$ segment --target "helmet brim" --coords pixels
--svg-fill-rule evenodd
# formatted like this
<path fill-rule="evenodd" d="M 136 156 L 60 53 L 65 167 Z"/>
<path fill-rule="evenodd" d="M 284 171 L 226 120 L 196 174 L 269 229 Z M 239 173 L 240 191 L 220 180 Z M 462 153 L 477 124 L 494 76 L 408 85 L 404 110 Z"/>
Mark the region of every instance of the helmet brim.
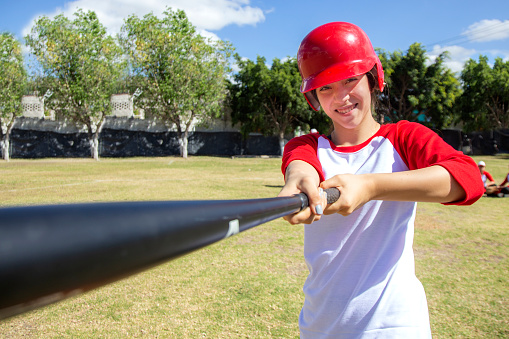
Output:
<path fill-rule="evenodd" d="M 320 108 L 320 104 L 316 96 L 312 91 L 328 84 L 354 77 L 362 75 L 367 73 L 375 66 L 376 62 L 375 60 L 360 60 L 360 61 L 347 64 L 335 64 L 315 75 L 309 77 L 303 80 L 300 90 L 305 96 L 310 106 L 317 112 Z"/>

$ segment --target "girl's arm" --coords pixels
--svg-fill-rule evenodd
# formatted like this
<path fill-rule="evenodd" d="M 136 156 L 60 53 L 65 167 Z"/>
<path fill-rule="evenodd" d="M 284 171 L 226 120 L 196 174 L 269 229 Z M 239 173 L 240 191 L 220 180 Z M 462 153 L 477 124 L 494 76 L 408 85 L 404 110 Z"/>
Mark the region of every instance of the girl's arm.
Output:
<path fill-rule="evenodd" d="M 407 171 L 392 173 L 360 174 L 362 175 L 347 174 L 337 175 L 321 183 L 322 188 L 338 187 L 341 193 L 339 200 L 325 209 L 324 214 L 339 213 L 343 215 L 348 215 L 370 200 L 382 200 L 448 203 L 465 199 L 466 194 L 464 190 L 447 170 L 441 166 L 436 165 L 430 167 Z"/>

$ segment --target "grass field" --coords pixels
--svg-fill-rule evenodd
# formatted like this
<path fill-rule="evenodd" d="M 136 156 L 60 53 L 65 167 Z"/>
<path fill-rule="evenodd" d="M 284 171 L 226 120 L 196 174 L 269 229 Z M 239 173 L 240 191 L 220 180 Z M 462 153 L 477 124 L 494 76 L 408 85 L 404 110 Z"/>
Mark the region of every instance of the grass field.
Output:
<path fill-rule="evenodd" d="M 131 277 L 68 300 L 17 316 L 0 322 L 0 338 L 122 338 L 127 337 L 168 338 L 298 338 L 298 315 L 303 301 L 302 288 L 307 272 L 302 256 L 303 240 L 302 226 L 291 226 L 280 218 L 183 257 Z M 0 163 L 0 206 L 103 201 L 208 199 L 243 199 L 272 197 L 277 195 L 283 183 L 279 159 L 192 157 L 187 160 L 170 157 L 154 158 L 102 159 L 98 162 L 86 159 L 66 159 L 14 160 Z M 417 274 L 426 289 L 434 338 L 509 338 L 509 198 L 482 198 L 471 207 L 443 206 L 439 204 L 419 204 L 416 222 L 415 250 Z M 487 162 L 487 169 L 499 183 L 509 170 L 509 156 L 473 157 Z"/>

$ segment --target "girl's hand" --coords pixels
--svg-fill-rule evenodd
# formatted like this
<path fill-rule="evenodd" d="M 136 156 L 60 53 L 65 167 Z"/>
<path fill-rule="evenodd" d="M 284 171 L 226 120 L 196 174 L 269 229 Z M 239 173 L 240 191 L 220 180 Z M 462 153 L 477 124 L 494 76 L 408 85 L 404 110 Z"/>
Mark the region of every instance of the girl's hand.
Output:
<path fill-rule="evenodd" d="M 287 182 L 281 191 L 278 196 L 291 196 L 302 192 L 308 196 L 309 206 L 299 212 L 282 217 L 293 225 L 302 223 L 309 224 L 320 219 L 324 209 L 327 205 L 326 195 L 321 188 L 319 188 L 314 184 L 313 180 L 308 180 L 304 178 L 298 182 L 293 182 L 291 181 Z"/>
<path fill-rule="evenodd" d="M 319 186 L 324 189 L 336 187 L 340 190 L 340 196 L 337 202 L 330 205 L 324 210 L 324 214 L 326 215 L 338 213 L 344 216 L 349 215 L 373 198 L 371 183 L 368 175 L 341 174 L 324 181 Z"/>

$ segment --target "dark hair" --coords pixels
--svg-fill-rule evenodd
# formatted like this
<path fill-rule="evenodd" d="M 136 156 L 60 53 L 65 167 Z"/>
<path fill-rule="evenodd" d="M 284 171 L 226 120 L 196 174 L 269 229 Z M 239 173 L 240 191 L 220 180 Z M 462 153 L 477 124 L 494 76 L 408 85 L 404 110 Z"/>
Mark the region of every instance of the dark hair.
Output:
<path fill-rule="evenodd" d="M 371 97 L 372 113 L 375 113 L 375 111 L 378 105 L 378 94 L 380 90 L 378 86 L 378 74 L 376 64 L 370 71 L 366 73 L 366 75 L 368 79 L 369 87 L 371 91 Z"/>

